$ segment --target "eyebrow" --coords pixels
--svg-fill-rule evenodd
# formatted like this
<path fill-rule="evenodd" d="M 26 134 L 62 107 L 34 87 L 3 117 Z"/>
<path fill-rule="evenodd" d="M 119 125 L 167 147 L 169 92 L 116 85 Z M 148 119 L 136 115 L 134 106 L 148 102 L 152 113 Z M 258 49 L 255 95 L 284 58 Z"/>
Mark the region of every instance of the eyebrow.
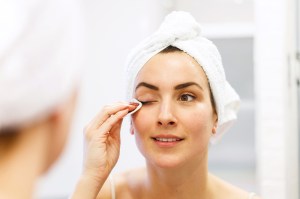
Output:
<path fill-rule="evenodd" d="M 141 82 L 136 86 L 135 90 L 136 90 L 140 87 L 143 86 L 150 89 L 158 91 L 160 89 L 158 87 L 145 82 Z"/>
<path fill-rule="evenodd" d="M 174 87 L 175 90 L 178 90 L 183 89 L 190 86 L 196 86 L 202 90 L 204 89 L 198 84 L 194 82 L 185 82 L 187 83 L 180 84 Z"/>
<path fill-rule="evenodd" d="M 202 90 L 204 89 L 198 84 L 194 82 L 185 82 L 187 83 L 183 83 L 175 86 L 174 89 L 177 90 L 183 89 L 188 87 L 191 86 L 196 86 Z M 152 90 L 158 91 L 159 89 L 158 87 L 151 84 L 144 82 L 139 83 L 136 87 L 135 90 L 139 89 L 138 88 L 143 86 Z"/>

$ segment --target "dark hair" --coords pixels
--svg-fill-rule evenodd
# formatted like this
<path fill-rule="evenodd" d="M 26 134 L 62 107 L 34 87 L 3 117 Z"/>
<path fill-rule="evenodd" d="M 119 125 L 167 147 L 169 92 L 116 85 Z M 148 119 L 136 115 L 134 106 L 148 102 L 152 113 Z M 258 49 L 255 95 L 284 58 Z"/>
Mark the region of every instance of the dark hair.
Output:
<path fill-rule="evenodd" d="M 6 151 L 11 147 L 12 147 L 18 138 L 19 136 L 19 132 L 17 128 L 7 128 L 3 129 L 0 129 L 0 151 Z"/>
<path fill-rule="evenodd" d="M 161 53 L 167 53 L 179 51 L 180 52 L 184 52 L 182 50 L 176 47 L 173 46 L 169 46 L 167 47 L 160 52 Z"/>
<path fill-rule="evenodd" d="M 184 51 L 174 46 L 171 46 L 171 45 L 167 47 L 160 52 L 160 53 L 164 53 L 179 52 L 184 52 Z M 210 86 L 210 84 L 208 84 L 210 93 L 210 101 L 211 99 L 212 106 L 214 110 L 215 112 L 216 110 L 216 108 L 214 99 Z M 209 83 L 209 80 L 208 81 Z"/>

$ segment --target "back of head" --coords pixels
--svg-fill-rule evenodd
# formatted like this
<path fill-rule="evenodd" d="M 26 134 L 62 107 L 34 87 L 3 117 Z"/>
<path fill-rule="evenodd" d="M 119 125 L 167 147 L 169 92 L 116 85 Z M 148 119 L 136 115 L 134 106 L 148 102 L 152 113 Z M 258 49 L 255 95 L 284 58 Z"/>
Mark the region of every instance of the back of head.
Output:
<path fill-rule="evenodd" d="M 2 93 L 0 99 L 0 129 L 24 124 L 47 114 L 56 105 L 69 95 L 80 73 L 79 70 L 81 63 L 79 59 L 82 55 L 82 29 L 78 12 L 78 8 L 71 6 L 77 6 L 70 1 L 68 5 L 65 1 L 8 1 L 0 2 L 7 5 L 1 5 L 1 13 L 8 15 L 2 18 L 1 44 L 0 55 L 0 92 Z"/>
<path fill-rule="evenodd" d="M 36 1 L 38 0 L 24 1 L 12 0 L 12 1 L 0 1 L 0 12 L 2 16 L 0 20 L 1 27 L 0 36 L 0 141 L 7 142 L 13 138 L 17 133 L 20 128 L 31 124 L 48 116 L 53 110 L 58 105 L 68 98 L 74 90 L 78 81 L 83 58 L 83 29 L 79 6 L 76 1 L 68 0 L 63 1 L 55 0 L 48 0 Z"/>

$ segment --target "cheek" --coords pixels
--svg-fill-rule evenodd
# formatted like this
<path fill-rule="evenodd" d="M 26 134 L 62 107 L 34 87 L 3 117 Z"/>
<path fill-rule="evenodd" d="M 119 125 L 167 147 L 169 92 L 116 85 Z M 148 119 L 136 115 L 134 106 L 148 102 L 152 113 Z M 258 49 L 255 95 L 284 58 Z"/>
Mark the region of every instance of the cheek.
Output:
<path fill-rule="evenodd" d="M 185 128 L 188 131 L 192 133 L 196 136 L 210 136 L 212 132 L 213 124 L 213 114 L 212 110 L 208 109 L 206 105 L 199 105 L 190 110 L 182 110 L 180 116 L 180 120 L 182 124 Z"/>
<path fill-rule="evenodd" d="M 213 117 L 213 109 L 205 103 L 200 103 L 190 108 L 184 107 L 179 107 L 175 108 L 173 113 L 177 121 L 177 127 L 187 133 L 191 133 L 198 136 L 206 136 L 204 135 L 210 136 L 212 132 L 213 124 L 214 126 Z M 142 109 L 136 113 L 132 117 L 132 123 L 135 134 L 138 134 L 137 137 L 147 136 L 147 132 L 149 133 L 155 130 L 157 119 L 157 114 L 155 110 L 149 109 Z"/>
<path fill-rule="evenodd" d="M 153 114 L 148 114 L 147 111 L 144 111 L 140 110 L 132 116 L 132 126 L 134 133 L 135 141 L 138 148 L 142 155 L 143 154 L 146 158 L 147 154 L 147 148 L 150 148 L 147 146 L 147 142 L 148 144 L 150 143 L 146 141 L 149 139 L 149 135 L 152 130 L 150 129 L 153 129 L 155 125 L 154 124 L 153 118 L 154 120 Z"/>
<path fill-rule="evenodd" d="M 140 134 L 141 132 L 143 133 L 147 132 L 148 129 L 148 132 L 150 128 L 153 127 L 154 116 L 146 111 L 142 110 L 140 110 L 132 116 L 132 123 L 135 135 L 136 134 Z"/>

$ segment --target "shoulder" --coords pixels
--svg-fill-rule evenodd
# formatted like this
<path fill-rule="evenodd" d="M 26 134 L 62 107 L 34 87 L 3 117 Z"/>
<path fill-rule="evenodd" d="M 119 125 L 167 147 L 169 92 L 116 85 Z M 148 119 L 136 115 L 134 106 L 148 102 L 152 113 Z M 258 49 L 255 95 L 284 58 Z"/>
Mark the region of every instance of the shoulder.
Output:
<path fill-rule="evenodd" d="M 138 168 L 130 170 L 119 174 L 113 177 L 116 185 L 116 192 L 118 195 L 122 195 L 122 199 L 125 198 L 131 199 L 136 198 L 141 198 L 138 196 L 140 196 L 144 179 L 145 179 L 146 173 L 146 169 L 144 168 Z M 129 197 L 124 197 L 126 196 L 131 196 Z"/>
<path fill-rule="evenodd" d="M 97 199 L 111 199 L 112 197 L 112 192 L 114 192 L 117 198 L 121 197 L 123 199 L 129 199 L 138 198 L 139 193 L 141 185 L 140 181 L 141 182 L 145 173 L 145 169 L 141 168 L 142 169 L 135 169 L 127 171 L 122 173 L 111 175 L 111 177 L 107 179 L 107 180 L 100 191 L 97 197 Z"/>
<path fill-rule="evenodd" d="M 224 197 L 225 194 L 226 198 L 237 199 L 249 199 L 249 198 L 251 195 L 251 193 L 244 190 L 225 181 L 211 174 L 209 174 L 210 182 L 211 182 L 216 194 Z M 252 199 L 262 199 L 258 196 L 256 195 L 251 198 Z"/>

